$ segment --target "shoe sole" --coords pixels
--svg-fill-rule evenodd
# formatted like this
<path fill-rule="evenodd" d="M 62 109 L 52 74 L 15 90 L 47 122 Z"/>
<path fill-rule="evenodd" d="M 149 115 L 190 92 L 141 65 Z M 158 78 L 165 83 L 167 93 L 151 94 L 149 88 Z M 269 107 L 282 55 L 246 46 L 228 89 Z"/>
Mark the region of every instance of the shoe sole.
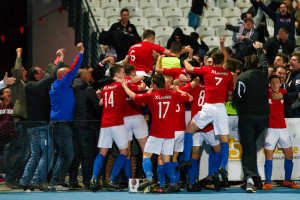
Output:
<path fill-rule="evenodd" d="M 251 188 L 252 189 L 246 189 L 246 193 L 256 193 L 256 190 L 255 190 Z"/>

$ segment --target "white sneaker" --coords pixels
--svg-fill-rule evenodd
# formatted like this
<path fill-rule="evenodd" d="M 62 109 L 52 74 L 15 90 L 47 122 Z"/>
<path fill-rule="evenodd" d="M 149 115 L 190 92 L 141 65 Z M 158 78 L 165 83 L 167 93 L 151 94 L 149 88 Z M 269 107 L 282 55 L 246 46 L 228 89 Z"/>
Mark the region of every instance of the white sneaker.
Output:
<path fill-rule="evenodd" d="M 56 185 L 55 187 L 56 191 L 69 191 L 69 188 L 62 185 Z"/>

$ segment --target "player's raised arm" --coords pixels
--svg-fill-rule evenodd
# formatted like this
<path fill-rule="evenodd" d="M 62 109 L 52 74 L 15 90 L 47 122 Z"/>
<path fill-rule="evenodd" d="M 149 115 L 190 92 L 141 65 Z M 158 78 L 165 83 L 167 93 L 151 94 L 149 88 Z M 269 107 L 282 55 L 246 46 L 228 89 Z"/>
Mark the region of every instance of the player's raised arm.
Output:
<path fill-rule="evenodd" d="M 188 71 L 186 72 L 193 73 L 194 67 L 189 63 L 189 59 L 185 59 L 187 60 L 184 60 L 184 63 L 185 69 Z"/>
<path fill-rule="evenodd" d="M 124 80 L 122 84 L 123 87 L 126 93 L 131 99 L 135 100 L 135 96 L 136 94 L 134 92 L 129 89 L 128 85 L 127 80 Z"/>

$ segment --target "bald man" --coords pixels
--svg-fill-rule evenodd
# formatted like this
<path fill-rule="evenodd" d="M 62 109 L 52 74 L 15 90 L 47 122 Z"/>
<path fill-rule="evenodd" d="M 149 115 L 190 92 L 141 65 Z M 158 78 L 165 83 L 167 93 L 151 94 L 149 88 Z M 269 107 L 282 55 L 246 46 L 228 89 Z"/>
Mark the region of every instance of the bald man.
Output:
<path fill-rule="evenodd" d="M 68 169 L 72 162 L 74 154 L 72 139 L 72 131 L 70 126 L 70 122 L 74 120 L 75 103 L 75 99 L 73 91 L 71 84 L 77 73 L 81 65 L 83 57 L 84 48 L 82 42 L 76 45 L 79 53 L 70 69 L 65 67 L 61 68 L 57 71 L 57 78 L 52 85 L 49 92 L 50 96 L 51 104 L 51 108 L 50 119 L 52 127 L 53 133 L 53 138 L 56 145 L 56 151 L 58 151 L 58 158 L 55 165 L 53 175 L 50 184 L 58 190 L 65 190 L 69 189 L 65 187 L 65 177 L 67 173 Z"/>

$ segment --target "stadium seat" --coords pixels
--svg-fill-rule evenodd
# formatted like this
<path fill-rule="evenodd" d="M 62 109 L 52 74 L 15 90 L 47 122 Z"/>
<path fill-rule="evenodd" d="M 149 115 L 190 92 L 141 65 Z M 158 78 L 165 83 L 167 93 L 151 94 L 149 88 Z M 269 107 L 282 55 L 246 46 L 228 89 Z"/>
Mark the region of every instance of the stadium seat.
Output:
<path fill-rule="evenodd" d="M 163 9 L 164 17 L 169 18 L 178 17 L 182 17 L 182 13 L 183 14 L 181 9 L 173 7 L 170 7 Z"/>
<path fill-rule="evenodd" d="M 115 17 L 119 17 L 120 15 L 120 8 L 116 8 L 111 7 L 107 8 L 105 10 L 105 17 L 110 18 Z"/>
<path fill-rule="evenodd" d="M 142 17 L 132 17 L 134 18 L 130 18 L 130 23 L 134 24 L 136 27 L 142 26 L 143 27 L 148 27 L 148 20 L 146 18 Z"/>
<path fill-rule="evenodd" d="M 204 0 L 204 1 L 208 6 L 210 8 L 214 8 L 215 6 L 215 1 L 213 0 Z"/>
<path fill-rule="evenodd" d="M 190 35 L 191 32 L 195 32 L 195 31 L 192 27 L 186 26 L 185 27 L 181 27 L 182 30 L 184 34 L 189 35 Z"/>
<path fill-rule="evenodd" d="M 154 43 L 154 44 L 159 45 L 160 45 L 161 41 L 161 38 L 157 38 L 156 36 Z"/>
<path fill-rule="evenodd" d="M 111 27 L 111 25 L 119 21 L 120 19 L 120 17 L 111 17 L 113 18 L 109 18 L 108 21 L 108 27 Z"/>
<path fill-rule="evenodd" d="M 101 8 L 91 7 L 91 11 L 94 17 L 104 17 L 105 15 L 104 14 L 104 10 Z"/>
<path fill-rule="evenodd" d="M 241 19 L 237 18 L 228 18 L 227 20 L 234 26 L 239 26 L 244 23 L 243 22 Z"/>
<path fill-rule="evenodd" d="M 192 2 L 192 0 L 179 0 L 178 3 L 178 8 L 182 8 L 180 9 L 187 8 L 191 8 Z"/>
<path fill-rule="evenodd" d="M 103 9 L 111 7 L 112 8 L 119 8 L 119 1 L 117 0 L 103 0 L 99 3 L 101 4 L 101 8 L 103 8 Z"/>
<path fill-rule="evenodd" d="M 219 46 L 219 38 L 216 36 L 206 36 L 208 37 L 204 37 L 203 40 L 210 49 L 214 48 Z"/>
<path fill-rule="evenodd" d="M 140 0 L 140 8 L 144 9 L 147 8 L 156 8 L 158 7 L 158 3 L 157 0 Z"/>
<path fill-rule="evenodd" d="M 170 18 L 170 26 L 174 28 L 179 27 L 184 27 L 188 25 L 188 20 L 187 18 L 177 17 L 172 17 L 174 18 Z"/>
<path fill-rule="evenodd" d="M 274 36 L 274 27 L 268 26 L 267 25 L 267 29 L 271 38 L 272 37 Z"/>
<path fill-rule="evenodd" d="M 225 43 L 225 47 L 230 47 L 231 49 L 233 45 L 232 36 L 227 36 L 226 39 Z"/>
<path fill-rule="evenodd" d="M 241 10 L 239 8 L 235 7 L 230 7 L 232 8 L 227 8 L 223 9 L 223 17 L 228 18 L 234 17 L 238 17 L 238 19 L 241 15 Z"/>
<path fill-rule="evenodd" d="M 164 36 L 168 36 L 170 37 L 173 32 L 173 28 L 169 27 L 156 27 L 155 29 L 154 27 L 155 34 L 157 38 L 164 37 Z"/>
<path fill-rule="evenodd" d="M 123 0 L 121 1 L 120 2 L 120 6 L 121 10 L 123 8 L 137 8 L 139 7 L 138 2 L 137 0 Z"/>
<path fill-rule="evenodd" d="M 153 17 L 163 17 L 163 13 L 162 9 L 158 8 L 146 8 L 144 11 L 144 17 L 148 18 Z"/>
<path fill-rule="evenodd" d="M 215 36 L 215 30 L 213 28 L 209 27 L 201 27 L 201 26 L 197 28 L 196 31 L 198 34 L 204 37 L 209 36 Z"/>
<path fill-rule="evenodd" d="M 209 19 L 210 27 L 217 28 L 221 27 L 225 27 L 225 25 L 228 20 L 226 18 L 220 17 L 213 17 L 215 18 L 211 18 Z"/>
<path fill-rule="evenodd" d="M 236 3 L 236 7 L 239 7 L 241 9 L 248 8 L 252 7 L 252 5 L 250 1 L 251 0 L 237 0 Z"/>
<path fill-rule="evenodd" d="M 105 28 L 103 27 L 108 27 L 108 20 L 106 18 L 102 17 L 94 17 L 97 25 L 99 27 Z M 95 23 L 90 23 L 93 24 Z M 92 19 L 91 20 L 92 22 Z"/>
<path fill-rule="evenodd" d="M 200 27 L 201 26 L 209 27 L 209 22 L 207 18 L 200 18 L 200 25 L 201 23 Z"/>
<path fill-rule="evenodd" d="M 128 7 L 130 19 L 132 17 L 143 17 L 143 10 L 141 8 L 135 7 L 137 8 L 133 7 Z"/>
<path fill-rule="evenodd" d="M 140 37 L 142 37 L 144 31 L 148 29 L 152 29 L 149 27 L 142 27 L 140 26 L 135 28 L 137 28 L 137 31 Z"/>
<path fill-rule="evenodd" d="M 220 8 L 214 7 L 209 7 L 208 10 L 204 9 L 204 17 L 209 17 L 207 18 L 214 17 L 218 17 L 222 16 L 222 13 Z"/>
<path fill-rule="evenodd" d="M 182 9 L 183 13 L 183 17 L 186 17 L 187 19 L 188 15 L 189 11 L 190 13 L 190 8 L 184 8 Z"/>
<path fill-rule="evenodd" d="M 232 0 L 218 0 L 217 3 L 217 7 L 222 8 L 220 9 L 229 8 L 233 8 L 234 6 L 234 1 Z"/>
<path fill-rule="evenodd" d="M 242 13 L 246 12 L 250 9 L 248 8 L 244 8 L 240 10 L 243 12 Z"/>
<path fill-rule="evenodd" d="M 100 1 L 98 0 L 87 0 L 88 3 L 90 7 L 99 8 L 100 8 Z"/>
<path fill-rule="evenodd" d="M 160 0 L 159 2 L 158 0 L 159 8 L 161 8 L 162 9 L 170 7 L 177 7 L 177 1 L 175 0 Z"/>
<path fill-rule="evenodd" d="M 169 23 L 167 19 L 165 18 L 150 18 L 149 21 L 149 26 L 153 28 L 160 27 L 160 26 L 165 27 L 169 26 Z"/>
<path fill-rule="evenodd" d="M 171 36 L 163 36 L 165 37 L 161 37 L 160 40 L 160 45 L 165 48 L 167 47 L 167 43 L 170 37 Z"/>
<path fill-rule="evenodd" d="M 228 30 L 227 28 L 223 27 L 219 28 L 214 29 L 216 30 L 216 36 L 219 36 L 217 37 L 222 36 L 227 37 L 228 36 L 232 36 L 233 34 L 233 32 Z"/>

